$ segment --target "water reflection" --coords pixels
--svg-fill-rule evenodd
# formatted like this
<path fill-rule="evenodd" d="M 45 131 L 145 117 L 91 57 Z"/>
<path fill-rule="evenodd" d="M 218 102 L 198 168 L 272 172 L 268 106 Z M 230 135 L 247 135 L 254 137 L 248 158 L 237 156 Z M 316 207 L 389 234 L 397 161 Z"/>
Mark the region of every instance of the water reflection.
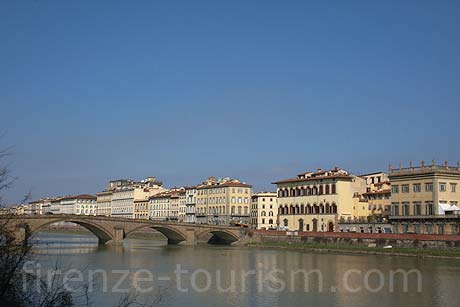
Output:
<path fill-rule="evenodd" d="M 122 246 L 98 245 L 95 237 L 80 235 L 44 234 L 35 239 L 34 250 L 43 255 L 60 255 L 63 264 L 87 270 L 102 269 L 109 271 L 109 290 L 118 281 L 119 275 L 110 273 L 114 270 L 128 269 L 132 272 L 143 269 L 153 272 L 155 289 L 161 295 L 164 305 L 169 306 L 187 305 L 192 306 L 364 306 L 372 305 L 387 306 L 405 305 L 410 306 L 456 306 L 460 298 L 460 293 L 457 289 L 460 279 L 460 262 L 385 256 L 364 256 L 310 253 L 294 251 L 262 249 L 240 247 L 203 245 L 195 246 L 183 246 L 165 245 L 165 241 L 159 241 L 130 238 L 126 239 Z M 401 281 L 395 283 L 395 291 L 390 291 L 388 283 L 389 271 L 398 269 L 409 270 L 418 269 L 423 276 L 422 292 L 418 293 L 414 284 L 410 281 L 409 292 L 403 293 Z M 379 270 L 384 276 L 384 286 L 381 291 L 376 292 L 366 291 L 364 282 L 365 274 L 370 270 Z M 119 295 L 99 290 L 93 294 L 95 304 L 112 305 L 119 299 Z M 266 277 L 274 270 L 280 270 L 286 288 L 281 291 L 271 291 L 280 285 Z M 193 277 L 193 271 L 206 269 L 211 279 L 211 285 L 208 291 L 200 292 L 192 291 L 191 284 L 195 281 L 198 289 L 206 288 L 207 281 L 204 274 L 199 274 Z M 349 291 L 344 282 L 344 277 L 350 269 L 360 273 L 349 274 L 348 286 L 355 290 L 361 287 L 361 291 Z M 376 274 L 368 279 L 370 288 L 375 289 L 380 285 Z M 318 270 L 320 275 L 310 274 L 306 280 L 304 275 L 293 273 L 302 270 L 308 272 Z M 178 279 L 174 272 L 178 265 L 189 274 L 184 274 Z M 123 284 L 129 288 L 132 283 L 133 277 L 132 273 Z M 188 288 L 188 292 L 179 291 L 177 287 L 179 281 L 183 288 Z M 168 278 L 159 280 L 159 276 Z"/>

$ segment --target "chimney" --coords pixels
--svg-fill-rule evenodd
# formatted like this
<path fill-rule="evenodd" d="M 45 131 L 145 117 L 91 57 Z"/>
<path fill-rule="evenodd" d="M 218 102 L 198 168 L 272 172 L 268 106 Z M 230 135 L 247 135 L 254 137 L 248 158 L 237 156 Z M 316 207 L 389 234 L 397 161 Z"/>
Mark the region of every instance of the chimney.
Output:
<path fill-rule="evenodd" d="M 422 159 L 421 164 L 422 169 L 426 168 L 425 167 L 425 161 L 423 160 Z"/>
<path fill-rule="evenodd" d="M 409 161 L 409 166 L 411 170 L 412 168 L 412 161 Z"/>
<path fill-rule="evenodd" d="M 446 160 L 444 164 L 445 164 L 445 168 L 448 169 L 448 160 Z"/>
<path fill-rule="evenodd" d="M 435 166 L 436 164 L 436 162 L 433 158 L 432 162 L 432 166 Z"/>
<path fill-rule="evenodd" d="M 389 165 L 389 171 L 391 172 L 393 169 L 393 167 L 391 163 Z"/>

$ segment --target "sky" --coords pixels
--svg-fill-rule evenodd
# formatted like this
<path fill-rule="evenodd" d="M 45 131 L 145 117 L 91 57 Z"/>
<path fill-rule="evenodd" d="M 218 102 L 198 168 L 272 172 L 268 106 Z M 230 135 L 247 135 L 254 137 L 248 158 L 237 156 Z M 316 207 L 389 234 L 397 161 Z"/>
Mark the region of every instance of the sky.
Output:
<path fill-rule="evenodd" d="M 0 7 L 0 146 L 9 150 L 10 156 L 2 162 L 10 168 L 16 184 L 2 195 L 11 204 L 30 191 L 33 197 L 91 193 L 103 190 L 111 179 L 157 177 L 168 187 L 196 184 L 210 176 L 238 178 L 253 185 L 255 191 L 276 189 L 271 182 L 292 177 L 303 171 L 339 166 L 356 174 L 387 170 L 389 164 L 419 164 L 421 160 L 456 163 L 460 158 L 459 125 L 460 101 L 460 1 L 121 1 L 95 1 L 1 0 Z"/>

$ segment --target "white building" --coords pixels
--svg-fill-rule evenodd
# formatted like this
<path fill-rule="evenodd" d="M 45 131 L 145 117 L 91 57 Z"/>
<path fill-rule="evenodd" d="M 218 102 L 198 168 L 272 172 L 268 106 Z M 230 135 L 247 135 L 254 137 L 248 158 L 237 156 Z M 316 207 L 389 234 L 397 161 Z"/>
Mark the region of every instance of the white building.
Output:
<path fill-rule="evenodd" d="M 196 186 L 192 186 L 194 187 L 186 187 L 185 190 L 185 217 L 184 221 L 188 223 L 196 223 L 196 199 L 197 191 Z"/>
<path fill-rule="evenodd" d="M 87 194 L 81 194 L 74 196 L 67 196 L 60 199 L 61 208 L 60 209 L 60 213 L 63 214 L 90 215 L 96 215 L 97 209 L 97 199 L 95 196 Z"/>

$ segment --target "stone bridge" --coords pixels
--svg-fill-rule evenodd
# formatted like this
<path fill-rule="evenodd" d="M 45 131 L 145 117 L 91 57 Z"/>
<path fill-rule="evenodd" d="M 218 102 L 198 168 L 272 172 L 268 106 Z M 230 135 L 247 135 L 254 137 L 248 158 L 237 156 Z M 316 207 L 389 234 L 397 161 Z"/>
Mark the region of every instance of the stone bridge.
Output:
<path fill-rule="evenodd" d="M 22 242 L 37 232 L 45 229 L 52 224 L 60 222 L 71 222 L 80 225 L 93 233 L 98 239 L 100 244 L 122 244 L 123 240 L 133 232 L 151 228 L 163 234 L 167 239 L 169 244 L 178 244 L 193 245 L 200 242 L 231 244 L 241 243 L 241 239 L 247 234 L 247 229 L 235 227 L 203 224 L 196 224 L 173 222 L 167 222 L 144 220 L 139 220 L 119 218 L 96 216 L 62 215 L 45 215 L 43 216 L 0 216 L 1 223 L 17 241 Z"/>

